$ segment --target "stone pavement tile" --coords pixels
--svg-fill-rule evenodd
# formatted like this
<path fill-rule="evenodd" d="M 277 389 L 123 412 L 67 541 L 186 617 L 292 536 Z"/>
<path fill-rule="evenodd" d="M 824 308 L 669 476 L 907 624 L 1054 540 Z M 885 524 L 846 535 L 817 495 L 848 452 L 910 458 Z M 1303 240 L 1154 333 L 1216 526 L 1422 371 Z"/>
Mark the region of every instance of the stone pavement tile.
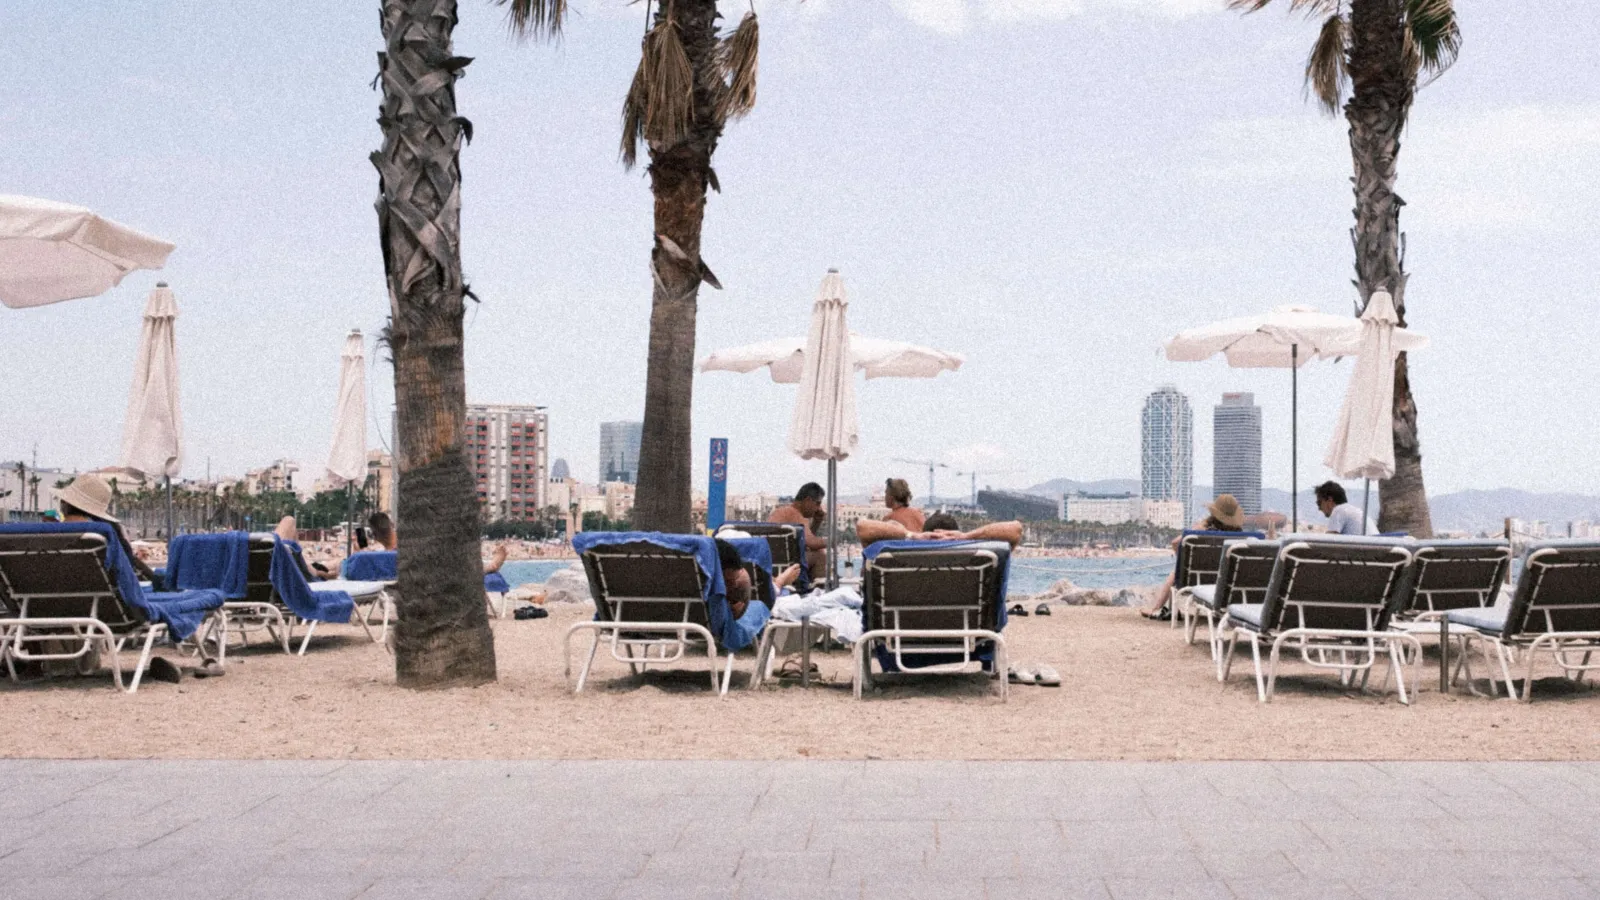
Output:
<path fill-rule="evenodd" d="M 581 852 L 571 851 L 544 857 L 543 877 L 555 880 L 564 880 L 590 878 L 625 880 L 638 877 L 652 858 L 650 854 L 636 849 L 614 849 L 608 846 L 596 845 Z M 461 871 L 470 871 L 470 863 L 463 863 Z"/>
<path fill-rule="evenodd" d="M 490 894 L 498 886 L 498 880 L 464 877 L 409 878 L 405 877 L 381 877 L 359 896 L 361 900 L 480 900 Z"/>
<path fill-rule="evenodd" d="M 507 878 L 499 881 L 494 889 L 487 895 L 486 900 L 607 900 L 615 894 L 619 881 L 599 880 L 554 880 L 538 878 Z"/>
<path fill-rule="evenodd" d="M 231 896 L 229 900 L 283 900 L 297 898 L 321 900 L 351 900 L 364 892 L 377 879 L 371 875 L 351 876 L 328 875 L 309 877 L 299 877 L 289 873 L 275 873 L 258 877 L 242 887 Z"/>
<path fill-rule="evenodd" d="M 90 849 L 66 848 L 41 843 L 27 845 L 0 856 L 0 882 L 8 879 L 38 876 L 44 874 L 73 871 L 93 854 Z"/>
<path fill-rule="evenodd" d="M 1131 797 L 1103 794 L 1090 794 L 1086 793 L 1068 797 L 1050 797 L 1045 809 L 1051 817 L 1064 821 L 1084 821 L 1096 823 L 1115 822 L 1153 822 L 1160 818 L 1142 795 Z"/>
<path fill-rule="evenodd" d="M 874 848 L 891 848 L 899 854 L 919 853 L 936 848 L 936 841 L 934 821 L 930 819 L 914 820 L 832 820 L 819 818 L 813 825 L 805 850 L 815 850 Z"/>
<path fill-rule="evenodd" d="M 734 877 L 739 880 L 752 880 L 789 881 L 810 883 L 823 882 L 829 880 L 833 859 L 833 852 L 769 850 L 745 850 L 741 856 Z"/>
<path fill-rule="evenodd" d="M 224 900 L 241 890 L 252 880 L 252 876 L 220 871 L 214 871 L 201 875 L 187 875 L 180 877 L 169 875 L 145 876 L 127 879 L 115 889 L 114 900 Z"/>
<path fill-rule="evenodd" d="M 921 877 L 926 854 L 922 852 L 910 853 L 900 852 L 890 846 L 871 850 L 869 845 L 859 848 L 833 851 L 833 860 L 828 880 L 838 882 L 857 882 L 869 877 L 882 879 L 909 878 Z"/>
<path fill-rule="evenodd" d="M 1551 828 L 1545 821 L 1507 820 L 1496 816 L 1466 821 L 1443 821 L 1430 823 L 1423 840 L 1440 849 L 1498 852 L 1510 849 L 1536 849 L 1542 852 L 1583 851 L 1592 847 L 1590 840 L 1595 835 L 1563 828 Z"/>
<path fill-rule="evenodd" d="M 721 854 L 709 852 L 703 847 L 691 850 L 665 850 L 652 853 L 639 877 L 647 879 L 691 879 L 699 883 L 714 884 L 732 880 L 744 852 L 736 850 Z"/>
<path fill-rule="evenodd" d="M 1203 877 L 1179 879 L 1171 878 L 1150 878 L 1106 877 L 1105 884 L 1113 900 L 1232 900 L 1233 894 L 1224 882 L 1208 879 Z"/>
<path fill-rule="evenodd" d="M 1470 879 L 1470 886 L 1485 897 L 1497 898 L 1520 897 L 1536 897 L 1542 900 L 1595 900 L 1600 897 L 1600 886 L 1590 879 L 1576 878 L 1535 878 L 1493 876 Z"/>
<path fill-rule="evenodd" d="M 1353 888 L 1342 881 L 1326 879 L 1311 879 L 1297 873 L 1265 877 L 1229 877 L 1225 879 L 1227 886 L 1238 900 L 1361 900 L 1361 895 Z"/>
<path fill-rule="evenodd" d="M 1100 823 L 1074 821 L 1060 821 L 1065 846 L 1073 852 L 1098 851 L 1121 851 L 1131 847 L 1149 851 L 1180 853 L 1193 849 L 1189 827 L 1177 822 L 1163 821 L 1116 823 L 1109 828 Z"/>
<path fill-rule="evenodd" d="M 861 881 L 827 881 L 823 882 L 791 881 L 780 878 L 741 879 L 736 888 L 736 896 L 742 900 L 860 900 L 862 893 Z"/>
<path fill-rule="evenodd" d="M 992 845 L 984 848 L 966 848 L 954 851 L 940 850 L 927 854 L 924 859 L 923 871 L 932 877 L 969 878 L 1013 878 L 1026 874 L 1019 868 L 1018 857 L 1022 855 L 1001 845 Z M 1051 851 L 1040 856 L 1054 855 L 1055 851 Z"/>
<path fill-rule="evenodd" d="M 30 900 L 95 900 L 99 898 L 116 896 L 116 891 L 127 879 L 112 877 L 95 878 L 65 875 L 0 879 L 0 896 Z"/>
<path fill-rule="evenodd" d="M 1192 852 L 1174 853 L 1161 849 L 1140 849 L 1136 851 L 1088 852 L 1071 851 L 1052 860 L 1045 858 L 1044 864 L 1052 865 L 1062 872 L 1080 875 L 1097 875 L 1112 878 L 1184 882 L 1206 881 L 1211 877 L 1200 857 Z"/>
<path fill-rule="evenodd" d="M 700 882 L 690 879 L 644 877 L 621 882 L 612 896 L 615 900 L 731 900 L 736 896 L 737 886 L 734 882 Z"/>
<path fill-rule="evenodd" d="M 513 850 L 500 847 L 471 850 L 454 866 L 453 872 L 475 877 L 531 879 L 544 878 L 551 870 L 553 861 L 566 855 L 564 851 L 555 848 L 536 846 L 518 850 Z M 583 856 L 591 856 L 595 852 L 590 848 L 582 848 Z M 637 868 L 616 878 L 629 877 L 637 873 Z M 373 865 L 360 871 L 376 871 L 376 859 Z M 637 865 L 642 867 L 644 856 L 639 853 Z"/>
<path fill-rule="evenodd" d="M 1048 818 L 1029 820 L 1019 819 L 1009 821 L 939 821 L 935 823 L 937 846 L 942 853 L 981 853 L 999 850 L 1010 850 L 1028 852 L 1058 852 L 1066 848 L 1062 830 L 1056 821 Z"/>
<path fill-rule="evenodd" d="M 709 847 L 725 850 L 730 848 L 753 849 L 776 847 L 799 849 L 805 847 L 812 833 L 813 823 L 808 814 L 798 814 L 786 817 L 766 816 L 759 818 L 723 822 L 705 821 L 692 821 L 684 824 L 676 834 L 674 841 L 658 849 Z"/>
<path fill-rule="evenodd" d="M 1190 824 L 1185 825 L 1192 846 L 1203 851 L 1223 851 L 1245 848 L 1258 852 L 1298 849 L 1318 849 L 1325 846 L 1322 839 L 1304 823 L 1292 820 L 1258 821 L 1244 819 L 1225 825 L 1212 825 L 1197 827 Z"/>
<path fill-rule="evenodd" d="M 1111 896 L 1102 878 L 1085 876 L 1045 880 L 1021 878 L 989 878 L 984 881 L 987 900 L 1110 900 Z"/>
<path fill-rule="evenodd" d="M 1422 878 L 1411 876 L 1396 876 L 1385 878 L 1367 875 L 1356 875 L 1344 881 L 1365 900 L 1392 900 L 1399 897 L 1408 900 L 1505 900 L 1518 894 L 1492 896 L 1477 892 L 1469 882 L 1451 877 Z"/>
<path fill-rule="evenodd" d="M 1303 878 L 1302 873 L 1293 865 L 1283 851 L 1262 849 L 1233 849 L 1229 850 L 1204 850 L 1196 854 L 1210 876 L 1217 879 L 1230 880 L 1235 878 L 1252 879 L 1275 877 L 1290 875 Z M 1237 847 L 1244 848 L 1251 846 L 1246 842 L 1241 842 Z"/>
<path fill-rule="evenodd" d="M 385 877 L 442 878 L 457 873 L 458 868 L 473 854 L 471 850 L 456 846 L 437 847 L 414 845 L 350 853 L 350 858 L 359 859 L 358 853 L 368 854 L 361 871 Z M 462 877 L 475 876 L 481 874 L 476 872 L 461 872 Z"/>
<path fill-rule="evenodd" d="M 355 876 L 368 872 L 374 850 L 295 849 L 266 848 L 261 851 L 247 846 L 223 845 L 210 853 L 216 865 L 231 871 L 243 871 L 261 874 L 278 873 L 295 877 L 310 878 L 324 876 Z"/>
<path fill-rule="evenodd" d="M 29 841 L 29 846 L 48 846 L 59 850 L 80 849 L 99 852 L 109 849 L 134 849 L 162 838 L 180 829 L 180 826 L 169 823 L 142 825 L 131 821 L 80 814 L 74 820 L 57 822 L 34 835 Z"/>
<path fill-rule="evenodd" d="M 980 878 L 956 877 L 941 876 L 923 873 L 901 876 L 867 875 L 862 878 L 863 896 L 870 898 L 905 897 L 920 900 L 971 900 L 985 896 L 985 882 Z"/>

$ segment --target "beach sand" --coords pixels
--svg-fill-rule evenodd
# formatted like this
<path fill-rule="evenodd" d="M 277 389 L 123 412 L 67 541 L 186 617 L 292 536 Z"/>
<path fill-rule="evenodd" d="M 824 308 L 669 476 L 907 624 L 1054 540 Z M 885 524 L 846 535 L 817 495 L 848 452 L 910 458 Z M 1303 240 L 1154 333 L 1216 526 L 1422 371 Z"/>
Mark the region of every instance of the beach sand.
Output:
<path fill-rule="evenodd" d="M 1060 670 L 1065 683 L 1060 689 L 1012 685 L 1010 702 L 1000 703 L 992 682 L 977 676 L 912 679 L 851 700 L 847 653 L 816 654 L 825 682 L 803 691 L 796 682 L 747 692 L 751 656 L 740 656 L 729 696 L 720 702 L 710 691 L 703 656 L 692 659 L 695 671 L 634 681 L 602 649 L 589 690 L 574 697 L 563 684 L 561 642 L 566 626 L 591 612 L 567 605 L 541 621 L 494 621 L 500 681 L 475 689 L 415 693 L 394 687 L 392 658 L 353 627 L 331 627 L 302 659 L 260 646 L 230 656 L 227 677 L 175 684 L 147 682 L 131 697 L 109 688 L 109 676 L 0 687 L 0 711 L 10 726 L 0 731 L 0 757 L 349 759 L 444 758 L 860 759 L 1187 759 L 1406 760 L 1592 759 L 1600 757 L 1600 692 L 1542 681 L 1531 705 L 1437 692 L 1437 663 L 1431 655 L 1419 667 L 1422 695 L 1409 709 L 1392 698 L 1341 691 L 1333 677 L 1288 664 L 1272 704 L 1258 706 L 1247 652 L 1240 656 L 1227 686 L 1216 683 L 1203 643 L 1186 647 L 1175 632 L 1122 608 L 1058 608 L 1052 617 L 1015 618 L 1007 630 L 1013 661 L 1043 661 Z"/>

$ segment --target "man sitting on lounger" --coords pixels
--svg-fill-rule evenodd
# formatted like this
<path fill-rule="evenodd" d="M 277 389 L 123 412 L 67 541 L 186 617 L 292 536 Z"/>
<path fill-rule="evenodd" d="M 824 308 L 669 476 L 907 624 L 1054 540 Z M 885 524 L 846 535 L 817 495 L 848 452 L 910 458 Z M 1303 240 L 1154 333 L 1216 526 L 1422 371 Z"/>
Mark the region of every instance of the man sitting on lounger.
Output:
<path fill-rule="evenodd" d="M 827 540 L 816 535 L 822 525 L 824 489 L 813 481 L 801 486 L 792 503 L 776 508 L 767 521 L 778 524 L 799 524 L 805 527 L 804 546 L 808 568 L 813 579 L 823 579 L 827 564 Z"/>
<path fill-rule="evenodd" d="M 862 519 L 856 523 L 857 535 L 863 547 L 882 541 L 897 540 L 984 540 L 1005 541 L 1014 547 L 1021 543 L 1023 531 L 1021 523 L 1017 521 L 989 523 L 969 531 L 961 531 L 954 517 L 944 513 L 936 513 L 925 520 L 923 532 L 911 532 L 899 523 Z"/>

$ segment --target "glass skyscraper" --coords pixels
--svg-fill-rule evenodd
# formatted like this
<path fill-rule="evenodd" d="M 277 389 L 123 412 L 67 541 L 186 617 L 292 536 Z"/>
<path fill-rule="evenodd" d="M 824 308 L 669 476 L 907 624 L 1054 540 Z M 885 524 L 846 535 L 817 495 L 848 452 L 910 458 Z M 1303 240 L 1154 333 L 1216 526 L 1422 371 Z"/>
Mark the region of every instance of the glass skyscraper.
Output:
<path fill-rule="evenodd" d="M 1193 520 L 1193 421 L 1192 410 L 1187 397 L 1171 385 L 1164 385 L 1147 396 L 1143 409 L 1141 425 L 1141 469 L 1142 495 L 1145 499 L 1176 501 L 1183 503 L 1185 525 Z"/>
<path fill-rule="evenodd" d="M 1229 493 L 1235 497 L 1246 514 L 1261 513 L 1262 427 L 1261 409 L 1255 405 L 1252 393 L 1224 393 L 1220 404 L 1213 408 L 1213 469 L 1216 494 Z"/>
<path fill-rule="evenodd" d="M 642 422 L 618 421 L 601 423 L 600 432 L 599 476 L 602 483 L 615 481 L 637 484 L 640 448 L 642 437 Z"/>

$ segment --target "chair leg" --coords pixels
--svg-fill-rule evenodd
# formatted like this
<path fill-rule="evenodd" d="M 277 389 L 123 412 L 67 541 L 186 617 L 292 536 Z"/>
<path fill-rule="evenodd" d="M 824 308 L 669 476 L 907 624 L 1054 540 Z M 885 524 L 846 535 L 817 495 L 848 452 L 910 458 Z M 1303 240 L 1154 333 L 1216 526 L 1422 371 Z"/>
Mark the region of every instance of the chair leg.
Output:
<path fill-rule="evenodd" d="M 731 682 L 731 675 L 734 667 L 735 659 L 735 654 L 730 650 L 727 655 L 727 660 L 725 670 L 722 677 L 720 689 L 718 693 L 719 698 L 725 698 L 729 689 Z M 715 675 L 715 648 L 712 649 L 713 659 L 713 675 Z"/>
<path fill-rule="evenodd" d="M 583 689 L 595 658 L 601 638 L 600 632 L 596 629 L 593 633 L 593 637 L 589 654 L 582 667 L 574 690 L 575 694 L 580 693 Z"/>
<path fill-rule="evenodd" d="M 164 627 L 151 627 L 147 631 L 141 654 L 134 670 L 130 685 L 126 691 L 131 694 L 136 692 L 150 661 L 154 642 L 158 632 L 164 633 L 165 629 Z"/>
<path fill-rule="evenodd" d="M 1009 700 L 1009 655 L 1004 639 L 1000 638 L 995 643 L 995 663 L 996 675 L 999 679 L 1001 699 L 1003 703 Z"/>
<path fill-rule="evenodd" d="M 1266 703 L 1268 698 L 1267 690 L 1263 675 L 1260 653 L 1260 643 L 1257 635 L 1251 633 L 1250 641 L 1254 667 L 1255 678 L 1258 690 L 1258 702 Z"/>
<path fill-rule="evenodd" d="M 314 620 L 309 622 L 306 632 L 301 642 L 299 650 L 297 655 L 304 656 L 315 629 L 318 622 Z"/>
<path fill-rule="evenodd" d="M 1396 684 L 1396 689 L 1399 701 L 1404 705 L 1411 705 L 1406 691 L 1402 663 L 1403 653 L 1395 641 L 1387 641 L 1389 651 L 1390 661 Z"/>
<path fill-rule="evenodd" d="M 853 697 L 859 701 L 862 697 L 864 680 L 866 671 L 865 666 L 870 664 L 863 661 L 865 656 L 863 648 L 864 641 L 857 641 L 852 647 L 853 675 Z"/>
<path fill-rule="evenodd" d="M 1224 683 L 1231 672 L 1232 662 L 1239 636 L 1239 630 L 1234 628 L 1231 632 L 1224 628 L 1223 633 L 1219 634 L 1219 644 L 1224 634 L 1229 638 L 1225 652 L 1219 658 L 1217 662 L 1217 680 Z"/>

